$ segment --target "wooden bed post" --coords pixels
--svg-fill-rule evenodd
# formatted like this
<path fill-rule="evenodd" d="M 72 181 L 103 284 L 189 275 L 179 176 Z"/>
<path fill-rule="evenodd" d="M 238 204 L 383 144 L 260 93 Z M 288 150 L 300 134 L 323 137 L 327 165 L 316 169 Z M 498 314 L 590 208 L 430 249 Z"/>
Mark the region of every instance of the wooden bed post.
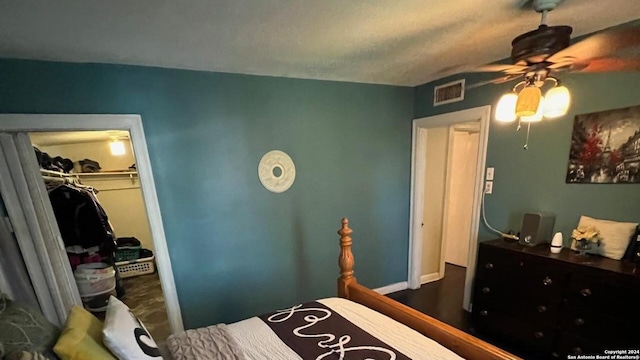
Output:
<path fill-rule="evenodd" d="M 353 231 L 349 227 L 349 220 L 346 218 L 342 218 L 342 226 L 338 233 L 340 236 L 340 243 L 341 249 L 338 262 L 340 269 L 340 276 L 338 279 L 338 296 L 344 298 L 348 298 L 349 292 L 349 285 L 358 282 L 354 276 L 354 259 L 351 248 L 352 240 L 351 235 Z"/>

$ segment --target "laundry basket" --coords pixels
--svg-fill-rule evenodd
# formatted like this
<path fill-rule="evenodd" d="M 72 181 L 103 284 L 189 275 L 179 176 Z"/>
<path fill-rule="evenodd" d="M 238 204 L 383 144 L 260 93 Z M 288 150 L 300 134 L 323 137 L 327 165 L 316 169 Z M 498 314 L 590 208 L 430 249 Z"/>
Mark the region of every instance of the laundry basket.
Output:
<path fill-rule="evenodd" d="M 119 238 L 116 240 L 117 244 L 115 255 L 115 260 L 116 262 L 136 260 L 140 257 L 141 246 L 141 242 L 137 239 L 133 237 L 125 237 L 123 238 Z"/>
<path fill-rule="evenodd" d="M 155 256 L 152 255 L 151 257 L 138 259 L 136 260 L 120 262 L 116 262 L 116 265 L 121 278 L 125 278 L 143 275 L 149 274 L 153 274 L 155 271 Z"/>

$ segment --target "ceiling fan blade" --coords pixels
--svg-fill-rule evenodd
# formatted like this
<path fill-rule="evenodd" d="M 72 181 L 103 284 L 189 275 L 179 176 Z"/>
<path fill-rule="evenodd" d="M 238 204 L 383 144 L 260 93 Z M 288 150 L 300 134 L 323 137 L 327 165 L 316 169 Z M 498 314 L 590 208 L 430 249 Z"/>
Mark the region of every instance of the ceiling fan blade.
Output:
<path fill-rule="evenodd" d="M 483 86 L 491 84 L 500 84 L 508 82 L 522 76 L 520 74 L 516 75 L 517 74 L 512 74 L 510 75 L 504 76 L 494 79 L 475 83 L 468 85 L 465 86 L 465 90 L 469 90 Z"/>
<path fill-rule="evenodd" d="M 549 57 L 546 61 L 555 63 L 573 59 L 581 59 L 583 60 L 610 56 L 622 50 L 632 47 L 640 47 L 640 22 L 634 22 L 633 25 L 628 26 L 617 29 L 607 30 L 597 33 L 562 50 Z"/>
<path fill-rule="evenodd" d="M 514 65 L 506 64 L 488 64 L 469 69 L 469 72 L 503 72 L 507 74 L 520 74 L 524 73 L 528 70 L 527 66 Z"/>
<path fill-rule="evenodd" d="M 613 58 L 601 58 L 597 59 L 592 59 L 588 61 L 582 69 L 576 69 L 577 72 L 586 73 L 610 72 L 621 71 L 627 71 L 631 72 L 636 71 L 640 71 L 640 58 L 629 59 Z"/>

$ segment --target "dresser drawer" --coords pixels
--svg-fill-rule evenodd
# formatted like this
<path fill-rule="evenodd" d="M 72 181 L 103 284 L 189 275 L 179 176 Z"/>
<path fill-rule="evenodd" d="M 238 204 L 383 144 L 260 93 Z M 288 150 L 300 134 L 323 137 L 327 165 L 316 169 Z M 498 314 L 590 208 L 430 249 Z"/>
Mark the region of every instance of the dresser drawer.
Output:
<path fill-rule="evenodd" d="M 478 291 L 487 286 L 510 298 L 522 294 L 531 297 L 549 299 L 555 301 L 560 301 L 568 274 L 563 268 L 549 266 L 547 262 L 526 254 L 503 254 L 499 252 L 484 252 L 479 259 L 476 286 L 481 286 Z"/>
<path fill-rule="evenodd" d="M 562 297 L 562 293 L 567 281 L 568 273 L 564 268 L 555 266 L 547 261 L 543 261 L 532 256 L 522 258 L 518 271 L 518 278 L 522 285 L 522 291 L 535 297 L 558 300 Z"/>
<path fill-rule="evenodd" d="M 567 306 L 573 308 L 588 308 L 600 314 L 606 315 L 632 323 L 640 322 L 640 289 L 629 285 L 616 283 L 609 283 L 595 278 L 573 273 L 570 278 L 567 293 Z"/>
<path fill-rule="evenodd" d="M 480 246 L 477 264 L 477 269 L 476 276 L 479 278 L 494 278 L 507 280 L 514 276 L 514 272 L 518 269 L 520 262 L 520 256 L 509 251 L 501 249 Z"/>
<path fill-rule="evenodd" d="M 636 327 L 624 321 L 599 314 L 597 308 L 592 308 L 576 309 L 567 307 L 564 310 L 560 320 L 560 328 L 563 332 L 571 334 L 584 339 L 594 340 L 603 344 L 607 345 L 608 348 L 616 347 L 620 348 L 624 347 L 631 348 L 637 347 L 640 342 L 640 335 L 635 331 L 630 331 Z"/>
<path fill-rule="evenodd" d="M 569 355 L 596 354 L 602 354 L 605 349 L 605 346 L 596 341 L 584 339 L 569 333 L 560 332 L 558 338 L 557 350 L 556 352 L 560 358 L 565 358 Z"/>
<path fill-rule="evenodd" d="M 560 303 L 543 298 L 530 297 L 523 295 L 516 297 L 508 291 L 502 291 L 499 287 L 495 291 L 489 286 L 484 286 L 480 283 L 478 290 L 475 295 L 473 305 L 474 310 L 500 311 L 511 315 L 514 317 L 524 318 L 537 325 L 553 327 L 557 322 Z"/>
<path fill-rule="evenodd" d="M 476 307 L 474 304 L 474 322 L 478 330 L 483 332 L 496 334 L 500 336 L 526 345 L 526 346 L 541 352 L 550 354 L 553 347 L 553 341 L 556 331 L 554 327 L 535 324 L 528 319 L 499 310 L 486 310 L 479 307 L 476 312 Z"/>

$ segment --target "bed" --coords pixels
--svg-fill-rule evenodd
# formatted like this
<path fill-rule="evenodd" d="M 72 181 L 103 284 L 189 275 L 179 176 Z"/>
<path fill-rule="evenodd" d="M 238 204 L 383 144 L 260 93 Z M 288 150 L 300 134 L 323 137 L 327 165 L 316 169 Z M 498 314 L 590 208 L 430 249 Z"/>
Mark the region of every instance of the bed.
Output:
<path fill-rule="evenodd" d="M 354 259 L 351 249 L 352 241 L 349 221 L 345 218 L 339 231 L 341 248 L 339 258 L 340 276 L 338 280 L 338 297 L 318 300 L 227 325 L 221 324 L 190 330 L 170 336 L 167 344 L 175 360 L 198 359 L 230 360 L 255 359 L 297 360 L 302 359 L 386 359 L 390 360 L 413 359 L 454 360 L 463 359 L 520 359 L 514 355 L 384 296 L 357 283 L 354 273 Z"/>

